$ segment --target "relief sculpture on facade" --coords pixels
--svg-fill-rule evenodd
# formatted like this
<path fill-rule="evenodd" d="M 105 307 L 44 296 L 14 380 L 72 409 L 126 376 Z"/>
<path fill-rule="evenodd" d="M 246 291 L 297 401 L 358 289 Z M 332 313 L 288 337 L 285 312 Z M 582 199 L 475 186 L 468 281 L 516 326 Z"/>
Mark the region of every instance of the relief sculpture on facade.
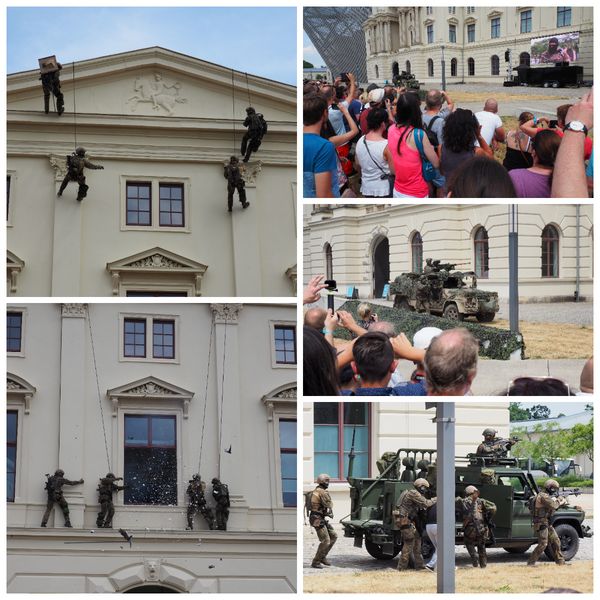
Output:
<path fill-rule="evenodd" d="M 181 84 L 179 82 L 169 85 L 163 81 L 162 77 L 159 73 L 155 73 L 152 81 L 142 77 L 137 77 L 134 83 L 134 88 L 135 94 L 127 100 L 131 107 L 132 112 L 135 112 L 139 103 L 152 103 L 152 110 L 159 111 L 162 109 L 166 110 L 168 116 L 173 116 L 177 103 L 187 103 L 187 99 L 179 96 L 181 88 Z"/>

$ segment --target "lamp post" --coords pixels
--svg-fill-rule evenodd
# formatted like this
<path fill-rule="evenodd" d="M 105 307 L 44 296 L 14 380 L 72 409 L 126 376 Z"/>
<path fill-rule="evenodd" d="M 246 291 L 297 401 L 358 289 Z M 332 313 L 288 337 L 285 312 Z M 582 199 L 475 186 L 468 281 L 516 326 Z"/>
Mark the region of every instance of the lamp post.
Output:
<path fill-rule="evenodd" d="M 518 284 L 518 205 L 513 205 L 508 206 L 509 234 L 509 315 L 510 330 L 516 334 L 519 330 L 519 307 Z"/>
<path fill-rule="evenodd" d="M 442 91 L 446 91 L 446 81 L 445 62 L 445 58 L 444 51 L 445 47 L 442 43 L 441 48 L 441 62 L 442 84 Z"/>

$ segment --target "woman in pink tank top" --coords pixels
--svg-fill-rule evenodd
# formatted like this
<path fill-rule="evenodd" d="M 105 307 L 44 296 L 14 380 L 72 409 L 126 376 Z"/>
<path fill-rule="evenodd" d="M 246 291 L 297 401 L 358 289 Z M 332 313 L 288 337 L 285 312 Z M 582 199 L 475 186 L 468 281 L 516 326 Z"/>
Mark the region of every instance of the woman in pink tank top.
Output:
<path fill-rule="evenodd" d="M 422 160 L 414 140 L 415 130 L 421 130 L 423 150 L 428 160 L 437 168 L 440 160 L 423 129 L 419 98 L 416 93 L 408 92 L 399 96 L 396 108 L 396 124 L 390 127 L 388 131 L 388 146 L 393 158 L 395 173 L 394 197 L 425 198 L 429 197 L 429 185 L 424 179 L 422 173 Z"/>

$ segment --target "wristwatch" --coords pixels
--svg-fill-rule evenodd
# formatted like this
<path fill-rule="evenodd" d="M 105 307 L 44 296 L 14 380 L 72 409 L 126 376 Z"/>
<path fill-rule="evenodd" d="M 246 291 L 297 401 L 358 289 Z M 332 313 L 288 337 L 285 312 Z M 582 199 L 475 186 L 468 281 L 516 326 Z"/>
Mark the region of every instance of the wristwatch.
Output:
<path fill-rule="evenodd" d="M 586 136 L 588 132 L 588 128 L 580 121 L 572 120 L 574 121 L 572 121 L 565 125 L 565 131 L 569 131 L 580 132 L 584 133 Z"/>

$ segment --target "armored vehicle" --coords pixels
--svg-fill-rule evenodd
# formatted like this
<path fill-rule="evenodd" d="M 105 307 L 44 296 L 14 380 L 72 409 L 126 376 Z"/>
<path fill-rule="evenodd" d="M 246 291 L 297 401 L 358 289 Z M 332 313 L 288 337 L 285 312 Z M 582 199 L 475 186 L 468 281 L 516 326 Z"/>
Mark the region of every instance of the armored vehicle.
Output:
<path fill-rule="evenodd" d="M 401 537 L 392 515 L 392 511 L 401 493 L 411 487 L 416 475 L 413 465 L 420 465 L 423 460 L 428 461 L 427 478 L 433 491 L 436 483 L 435 450 L 402 448 L 395 453 L 385 453 L 377 464 L 380 474 L 377 478 L 358 478 L 352 476 L 352 460 L 349 465 L 348 480 L 350 485 L 351 513 L 340 521 L 344 528 L 344 536 L 354 538 L 354 546 L 362 547 L 363 542 L 368 553 L 376 559 L 393 559 L 401 549 Z M 488 541 L 488 547 L 500 547 L 511 553 L 522 554 L 537 542 L 528 505 L 529 499 L 539 491 L 533 475 L 518 466 L 518 460 L 513 458 L 492 458 L 470 455 L 463 459 L 458 459 L 455 474 L 456 496 L 464 496 L 464 489 L 469 485 L 474 485 L 480 490 L 480 496 L 495 503 L 497 507 L 495 518 L 494 541 Z M 585 512 L 575 507 L 565 506 L 556 511 L 553 518 L 553 525 L 561 541 L 561 550 L 566 560 L 572 559 L 578 551 L 580 538 L 592 536 L 589 526 L 583 525 Z M 433 547 L 423 530 L 423 555 L 428 561 L 433 551 Z M 462 520 L 458 519 L 455 525 L 457 545 L 463 544 Z M 549 546 L 545 553 L 552 559 L 551 550 Z M 401 464 L 406 467 L 402 472 Z"/>
<path fill-rule="evenodd" d="M 393 84 L 398 87 L 404 87 L 408 90 L 420 90 L 420 84 L 413 74 L 407 72 L 403 70 L 402 72 L 393 76 Z"/>
<path fill-rule="evenodd" d="M 395 294 L 393 307 L 420 312 L 425 312 L 454 320 L 462 320 L 468 316 L 475 316 L 479 322 L 491 322 L 499 309 L 498 296 L 497 292 L 490 292 L 477 289 L 477 277 L 473 271 L 465 272 L 454 270 L 456 265 L 451 263 L 442 263 L 438 260 L 434 261 L 428 258 L 423 273 L 404 273 L 394 279 L 390 287 L 390 294 Z"/>

